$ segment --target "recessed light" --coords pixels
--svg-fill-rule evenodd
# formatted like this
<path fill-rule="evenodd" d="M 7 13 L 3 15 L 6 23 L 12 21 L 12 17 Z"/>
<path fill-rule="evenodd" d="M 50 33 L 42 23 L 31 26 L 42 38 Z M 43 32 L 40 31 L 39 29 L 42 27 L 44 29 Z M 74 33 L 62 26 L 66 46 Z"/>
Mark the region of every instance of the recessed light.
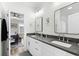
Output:
<path fill-rule="evenodd" d="M 68 7 L 68 9 L 72 9 L 72 7 Z"/>

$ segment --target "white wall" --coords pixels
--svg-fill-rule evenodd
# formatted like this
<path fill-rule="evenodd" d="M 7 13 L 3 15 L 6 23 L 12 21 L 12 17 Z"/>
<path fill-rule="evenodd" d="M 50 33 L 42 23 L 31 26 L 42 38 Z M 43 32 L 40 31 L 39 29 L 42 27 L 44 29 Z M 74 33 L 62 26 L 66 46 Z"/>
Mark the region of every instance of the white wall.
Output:
<path fill-rule="evenodd" d="M 43 14 L 41 17 L 43 17 L 43 34 L 56 35 L 57 35 L 54 31 L 54 13 L 53 6 L 53 2 L 52 4 L 48 4 L 43 7 L 43 11 L 44 9 Z M 49 23 L 46 22 L 46 20 L 49 16 Z"/>
<path fill-rule="evenodd" d="M 2 52 L 1 49 L 2 51 L 1 40 L 1 18 L 0 20 L 0 56 L 2 56 Z M 3 12 L 1 11 L 4 11 L 2 6 L 0 2 L 0 18 L 4 17 L 3 16 Z"/>
<path fill-rule="evenodd" d="M 44 22 L 43 20 L 44 24 L 43 26 L 44 28 L 44 32 L 43 33 L 51 35 L 58 35 L 60 34 L 56 34 L 54 31 L 54 11 L 65 6 L 70 4 L 74 2 L 70 2 L 64 3 L 65 2 L 61 3 L 61 4 L 57 6 L 53 6 L 53 5 L 49 7 L 47 7 L 45 8 L 44 15 L 43 14 Z M 79 38 L 79 35 L 76 35 L 64 34 L 64 36 L 69 37 L 75 38 Z M 50 17 L 50 24 L 47 25 L 45 22 L 47 21 L 45 21 L 46 17 Z"/>
<path fill-rule="evenodd" d="M 30 29 L 30 24 L 35 21 L 33 21 L 34 19 L 32 15 L 33 12 L 32 11 L 28 6 L 27 4 L 23 2 L 23 3 L 18 2 L 20 3 L 14 2 L 9 2 L 11 3 L 7 2 L 3 2 L 2 5 L 4 9 L 6 12 L 11 11 L 24 14 L 24 35 L 25 33 L 23 42 L 25 50 L 26 48 L 26 33 L 33 32 L 34 32 L 35 28 L 34 30 L 34 27 Z M 34 25 L 33 24 L 33 26 L 34 26 Z M 33 29 L 33 30 L 32 31 L 32 29 Z"/>
<path fill-rule="evenodd" d="M 11 3 L 7 2 L 9 3 L 4 2 L 6 3 L 2 3 L 3 6 L 6 11 L 8 10 L 13 11 L 24 14 L 24 26 L 25 38 L 23 42 L 24 42 L 25 49 L 26 47 L 26 33 L 31 33 L 35 32 L 35 25 L 34 27 L 35 23 L 34 24 L 35 20 L 35 16 L 33 15 L 34 13 L 33 12 L 29 7 L 29 6 L 24 3 L 20 3 L 14 2 L 16 3 L 9 2 Z M 48 4 L 43 7 L 44 12 L 43 13 L 40 17 L 42 16 L 43 18 L 43 26 L 44 28 L 43 29 L 43 33 L 45 34 L 54 35 L 58 35 L 60 34 L 56 34 L 54 31 L 54 10 L 55 10 L 69 4 L 72 4 L 70 3 L 62 3 L 59 5 Z M 71 37 L 79 38 L 79 35 L 70 35 L 67 34 L 64 36 Z M 49 17 L 50 21 L 50 22 L 48 25 L 46 22 L 46 18 Z M 25 5 L 24 6 L 24 4 L 25 4 Z"/>
<path fill-rule="evenodd" d="M 56 34 L 54 31 L 54 11 L 58 9 L 68 5 L 74 2 L 64 2 L 59 5 L 52 5 L 54 4 L 50 5 L 47 5 L 43 7 L 44 9 L 43 16 L 42 14 L 43 20 L 43 33 L 45 34 L 54 35 L 58 36 L 60 34 Z M 69 37 L 75 38 L 79 38 L 79 35 L 76 35 L 64 34 L 64 36 Z M 50 23 L 48 25 L 46 22 L 46 18 L 49 17 L 50 21 Z"/>
<path fill-rule="evenodd" d="M 25 33 L 31 32 L 29 30 L 29 25 L 32 21 L 33 23 L 34 18 L 32 18 L 33 11 L 32 13 L 32 11 L 29 7 L 27 3 L 21 2 L 23 3 L 19 2 L 20 3 L 16 2 L 12 2 L 8 3 L 10 2 L 8 2 L 2 3 L 3 6 L 6 11 L 10 10 L 8 11 L 14 11 L 15 12 L 24 14 L 24 19 L 25 29 Z"/>

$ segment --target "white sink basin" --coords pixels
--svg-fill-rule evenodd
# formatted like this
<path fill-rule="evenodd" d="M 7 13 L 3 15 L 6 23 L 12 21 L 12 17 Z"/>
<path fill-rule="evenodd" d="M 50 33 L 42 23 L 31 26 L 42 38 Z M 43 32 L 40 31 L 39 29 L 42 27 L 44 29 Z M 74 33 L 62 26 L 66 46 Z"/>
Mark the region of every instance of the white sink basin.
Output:
<path fill-rule="evenodd" d="M 65 47 L 69 48 L 73 45 L 70 44 L 57 41 L 52 41 L 52 43 Z"/>

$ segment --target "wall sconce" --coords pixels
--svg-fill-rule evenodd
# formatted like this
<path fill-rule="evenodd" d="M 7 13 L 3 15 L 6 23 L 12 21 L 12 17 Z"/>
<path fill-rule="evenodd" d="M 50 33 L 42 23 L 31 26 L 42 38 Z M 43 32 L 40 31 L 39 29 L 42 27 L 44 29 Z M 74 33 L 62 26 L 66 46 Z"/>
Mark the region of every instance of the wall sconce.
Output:
<path fill-rule="evenodd" d="M 46 18 L 46 23 L 49 24 L 50 20 L 49 22 L 49 17 Z"/>

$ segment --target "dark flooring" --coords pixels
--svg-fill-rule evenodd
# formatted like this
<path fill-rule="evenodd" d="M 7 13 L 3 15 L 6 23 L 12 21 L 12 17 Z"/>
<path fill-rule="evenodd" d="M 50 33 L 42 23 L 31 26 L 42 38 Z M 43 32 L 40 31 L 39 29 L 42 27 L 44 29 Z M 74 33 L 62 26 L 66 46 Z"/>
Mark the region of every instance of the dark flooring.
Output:
<path fill-rule="evenodd" d="M 21 53 L 20 52 L 19 56 L 32 56 L 29 51 L 25 51 Z"/>

